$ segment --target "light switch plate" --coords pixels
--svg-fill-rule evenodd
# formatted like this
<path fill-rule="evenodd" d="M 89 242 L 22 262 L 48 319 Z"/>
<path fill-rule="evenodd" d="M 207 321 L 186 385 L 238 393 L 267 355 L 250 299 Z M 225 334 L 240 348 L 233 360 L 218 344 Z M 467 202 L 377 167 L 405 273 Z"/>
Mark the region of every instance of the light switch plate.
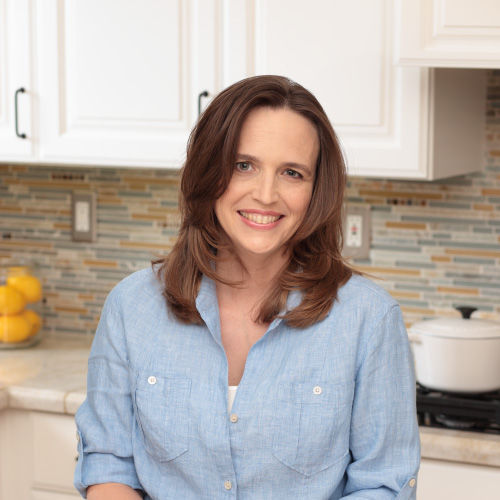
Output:
<path fill-rule="evenodd" d="M 96 198 L 94 193 L 88 192 L 73 192 L 72 201 L 72 237 L 73 241 L 92 242 L 96 240 Z"/>
<path fill-rule="evenodd" d="M 346 208 L 344 215 L 343 225 L 344 237 L 344 244 L 342 253 L 344 257 L 349 258 L 361 259 L 369 257 L 371 236 L 371 211 L 369 206 L 361 206 L 353 205 Z"/>

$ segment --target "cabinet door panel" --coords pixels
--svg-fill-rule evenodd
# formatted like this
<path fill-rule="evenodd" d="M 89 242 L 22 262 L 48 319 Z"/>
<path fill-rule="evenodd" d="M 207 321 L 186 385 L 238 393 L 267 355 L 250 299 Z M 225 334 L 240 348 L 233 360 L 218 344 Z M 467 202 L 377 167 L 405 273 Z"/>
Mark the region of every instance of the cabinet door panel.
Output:
<path fill-rule="evenodd" d="M 399 39 L 399 61 L 403 63 L 437 67 L 461 67 L 500 68 L 500 8 L 497 0 L 423 0 L 416 2 L 404 0 L 397 0 L 398 7 Z"/>
<path fill-rule="evenodd" d="M 349 172 L 357 175 L 424 178 L 426 174 L 421 154 L 425 147 L 426 136 L 423 127 L 427 119 L 427 103 L 426 98 L 427 72 L 418 68 L 397 68 L 392 61 L 393 33 L 393 0 L 354 0 L 350 2 L 339 0 L 319 0 L 307 3 L 300 0 L 287 0 L 285 9 L 281 0 L 256 0 L 253 4 L 253 18 L 250 24 L 255 32 L 240 43 L 253 44 L 253 68 L 250 64 L 248 69 L 256 74 L 281 74 L 296 80 L 312 91 L 323 105 L 347 152 Z M 247 25 L 244 34 L 251 29 Z"/>
<path fill-rule="evenodd" d="M 497 0 L 434 0 L 434 9 L 436 14 L 440 20 L 440 25 L 438 29 L 466 29 L 473 30 L 474 28 L 485 29 L 500 28 L 500 11 Z"/>
<path fill-rule="evenodd" d="M 139 0 L 125 0 L 118 3 L 112 0 L 37 0 L 37 23 L 39 50 L 38 67 L 41 101 L 40 119 L 42 124 L 40 157 L 43 161 L 140 166 L 179 166 L 183 156 L 188 135 L 197 115 L 197 94 L 203 90 L 213 91 L 215 68 L 208 69 L 204 61 L 213 59 L 215 40 L 199 41 L 215 23 L 214 1 L 155 0 L 145 3 Z"/>
<path fill-rule="evenodd" d="M 357 0 L 350 2 L 323 0 L 307 3 L 300 0 L 287 1 L 287 12 L 283 14 L 283 3 L 278 0 L 259 2 L 256 26 L 256 72 L 262 74 L 270 72 L 291 77 L 313 91 L 324 105 L 336 127 L 360 129 L 378 127 L 383 124 L 385 111 L 381 105 L 384 99 L 383 81 L 387 80 L 389 68 L 385 57 L 386 37 L 384 32 L 385 18 L 384 0 Z M 307 19 L 314 19 L 313 23 L 307 23 Z M 363 16 L 358 15 L 362 10 Z"/>
<path fill-rule="evenodd" d="M 76 426 L 72 416 L 46 413 L 31 412 L 31 419 L 33 434 L 33 486 L 45 489 L 63 490 L 74 493 L 73 478 L 77 454 Z"/>
<path fill-rule="evenodd" d="M 74 500 L 82 497 L 78 494 L 68 494 L 51 491 L 33 490 L 31 493 L 31 500 Z"/>
<path fill-rule="evenodd" d="M 500 469 L 492 467 L 426 459 L 422 459 L 417 490 L 417 500 L 432 500 L 449 498 L 455 500 L 494 500 L 498 499 L 500 480 Z"/>
<path fill-rule="evenodd" d="M 171 124 L 178 122 L 182 116 L 180 79 L 172 76 L 182 76 L 180 45 L 180 6 L 178 2 L 152 2 L 149 10 L 146 4 L 129 0 L 121 1 L 118 10 L 115 2 L 96 0 L 86 0 L 85 2 L 67 1 L 63 10 L 64 20 L 60 28 L 64 41 L 64 53 L 60 56 L 66 68 L 65 74 L 67 114 L 69 126 L 76 128 L 95 121 L 103 124 L 115 120 L 132 127 L 136 120 L 151 124 L 156 121 Z M 161 59 L 158 49 L 161 45 Z"/>
<path fill-rule="evenodd" d="M 30 157 L 32 153 L 33 141 L 31 126 L 31 113 L 33 92 L 30 69 L 31 47 L 30 18 L 29 4 L 28 0 L 0 0 L 0 145 L 0 160 L 22 160 Z M 27 135 L 26 139 L 18 138 L 15 132 L 15 119 L 14 98 L 16 90 L 22 87 L 26 89 L 25 93 L 18 95 L 18 119 L 19 132 Z"/>
<path fill-rule="evenodd" d="M 32 430 L 30 423 L 30 412 L 21 410 L 14 410 L 6 408 L 0 411 L 0 500 L 28 500 L 30 493 L 32 474 L 32 463 L 31 459 L 33 447 Z"/>

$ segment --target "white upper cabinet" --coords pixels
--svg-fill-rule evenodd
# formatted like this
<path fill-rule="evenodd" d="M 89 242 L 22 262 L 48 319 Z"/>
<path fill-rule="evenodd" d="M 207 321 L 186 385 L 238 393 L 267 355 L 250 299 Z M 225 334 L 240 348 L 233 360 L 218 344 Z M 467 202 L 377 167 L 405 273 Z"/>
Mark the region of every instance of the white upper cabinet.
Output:
<path fill-rule="evenodd" d="M 38 0 L 36 5 L 38 44 L 37 70 L 39 78 L 41 128 L 40 133 L 39 156 L 42 161 L 160 167 L 181 166 L 189 133 L 197 117 L 198 94 L 205 90 L 215 92 L 215 11 L 212 0 L 157 0 L 146 2 L 139 0 Z"/>
<path fill-rule="evenodd" d="M 500 68 L 500 0 L 397 0 L 398 8 L 398 35 L 399 49 L 397 55 L 399 62 L 414 65 L 438 67 L 489 68 Z"/>
<path fill-rule="evenodd" d="M 459 88 L 449 92 L 449 87 L 455 85 L 451 79 L 425 69 L 401 67 L 393 63 L 395 6 L 393 0 L 317 0 L 310 2 L 287 0 L 285 9 L 283 0 L 233 0 L 225 3 L 227 25 L 225 47 L 228 55 L 226 59 L 225 84 L 253 74 L 281 74 L 296 80 L 314 93 L 325 109 L 340 139 L 346 154 L 349 174 L 358 176 L 423 179 L 433 179 L 470 172 L 479 168 L 485 83 L 483 76 L 476 74 L 466 80 L 473 86 L 469 89 L 459 83 Z M 448 136 L 456 136 L 448 146 L 441 141 L 442 127 L 448 127 Z M 446 122 L 449 111 L 464 118 L 466 123 Z M 446 102 L 435 102 L 437 94 L 445 98 Z M 443 147 L 448 147 L 451 157 L 443 153 Z M 246 65 L 242 63 L 242 54 L 247 54 Z M 465 143 L 457 143 L 457 137 L 465 138 Z"/>
<path fill-rule="evenodd" d="M 300 82 L 314 93 L 325 108 L 345 150 L 350 174 L 369 177 L 433 179 L 467 173 L 479 169 L 485 84 L 482 73 L 449 73 L 395 64 L 398 10 L 397 0 L 225 0 L 38 0 L 0 0 L 0 147 L 0 160 L 35 163 L 153 167 L 181 167 L 187 140 L 198 115 L 198 97 L 205 89 L 210 95 L 202 100 L 202 107 L 221 89 L 244 77 L 259 74 L 282 74 Z M 24 140 L 15 135 L 14 93 L 23 86 L 28 92 L 18 95 L 18 129 L 28 135 Z"/>
<path fill-rule="evenodd" d="M 6 71 L 8 75 L 8 88 L 1 88 L 1 134 L 6 128 L 12 136 L 12 111 L 3 107 L 13 101 L 13 89 L 26 85 L 35 95 L 37 125 L 28 141 L 13 140 L 13 144 L 19 148 L 31 146 L 37 162 L 51 163 L 155 167 L 179 167 L 183 160 L 188 135 L 198 115 L 198 95 L 206 89 L 211 95 L 221 86 L 216 80 L 216 16 L 215 0 L 157 0 L 146 2 L 139 0 L 34 0 L 30 1 L 32 20 L 16 29 L 17 20 L 26 9 L 27 0 L 7 2 L 8 17 L 0 16 L 0 21 L 9 24 L 1 43 L 8 43 L 12 51 Z M 30 81 L 28 68 L 24 68 L 29 50 L 24 39 L 31 33 L 36 34 L 36 52 L 31 62 L 36 79 L 34 86 L 27 86 Z M 10 153 L 2 141 L 0 155 L 3 160 L 19 160 L 18 156 Z M 20 127 L 28 127 L 23 118 Z M 20 102 L 22 111 L 28 106 Z"/>
<path fill-rule="evenodd" d="M 13 160 L 26 160 L 32 158 L 33 148 L 32 125 L 33 95 L 33 82 L 31 69 L 32 39 L 30 24 L 31 19 L 29 5 L 29 0 L 0 0 L 0 156 L 7 156 Z"/>

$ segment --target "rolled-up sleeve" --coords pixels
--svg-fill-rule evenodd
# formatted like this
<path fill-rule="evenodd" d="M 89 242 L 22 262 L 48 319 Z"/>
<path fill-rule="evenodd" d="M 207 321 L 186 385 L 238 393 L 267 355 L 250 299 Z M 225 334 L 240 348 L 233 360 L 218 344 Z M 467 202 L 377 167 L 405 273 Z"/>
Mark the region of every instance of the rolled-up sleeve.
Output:
<path fill-rule="evenodd" d="M 416 498 L 417 475 L 420 461 L 420 446 L 415 401 L 415 384 L 413 360 L 399 305 L 393 305 L 373 330 L 361 353 L 359 367 L 357 373 L 351 423 L 350 446 L 352 460 L 346 471 L 347 478 L 343 498 L 372 500 L 393 499 L 408 500 Z"/>
<path fill-rule="evenodd" d="M 91 485 L 112 482 L 125 484 L 135 489 L 141 489 L 141 485 L 137 476 L 134 464 L 132 449 L 132 431 L 134 419 L 131 395 L 126 342 L 124 328 L 111 293 L 106 300 L 92 346 L 88 365 L 87 398 L 78 410 L 75 418 L 79 441 L 78 445 L 79 457 L 75 471 L 74 484 L 82 496 L 86 499 L 86 488 Z"/>

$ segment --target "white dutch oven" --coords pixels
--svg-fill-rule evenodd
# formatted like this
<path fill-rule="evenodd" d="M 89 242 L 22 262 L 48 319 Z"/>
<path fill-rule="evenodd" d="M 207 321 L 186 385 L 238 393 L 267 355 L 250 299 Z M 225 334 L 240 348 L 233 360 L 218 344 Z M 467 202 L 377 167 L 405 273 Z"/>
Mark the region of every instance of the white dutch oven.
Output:
<path fill-rule="evenodd" d="M 413 349 L 417 381 L 427 388 L 458 393 L 473 393 L 494 391 L 500 389 L 500 323 L 482 319 L 471 319 L 470 316 L 475 308 L 458 308 L 462 312 L 463 318 L 442 318 L 417 322 L 410 327 L 408 331 L 409 338 Z"/>

